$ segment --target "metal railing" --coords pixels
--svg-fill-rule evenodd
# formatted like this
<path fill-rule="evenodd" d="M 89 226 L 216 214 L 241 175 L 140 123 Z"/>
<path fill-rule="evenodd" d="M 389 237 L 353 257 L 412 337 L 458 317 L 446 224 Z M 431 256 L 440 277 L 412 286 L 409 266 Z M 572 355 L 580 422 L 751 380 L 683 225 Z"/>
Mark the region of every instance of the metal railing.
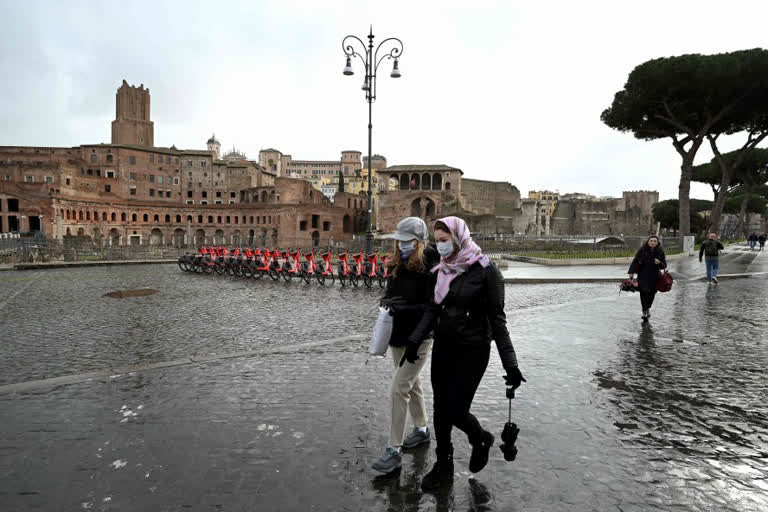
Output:
<path fill-rule="evenodd" d="M 18 263 L 36 262 L 81 261 L 175 259 L 186 253 L 195 251 L 200 247 L 196 244 L 184 244 L 177 240 L 172 244 L 128 245 L 98 245 L 89 236 L 66 237 L 62 240 L 53 240 L 37 235 L 33 237 L 9 238 L 0 238 L 0 258 L 7 262 L 14 260 Z M 491 257 L 497 259 L 504 255 L 513 255 L 555 259 L 600 258 L 611 258 L 633 256 L 646 237 L 624 238 L 623 245 L 606 245 L 599 242 L 597 238 L 583 238 L 499 237 L 476 237 L 475 242 Z M 363 236 L 348 240 L 279 237 L 277 240 L 245 239 L 238 245 L 262 248 L 309 251 L 314 248 L 316 253 L 324 252 L 329 249 L 336 254 L 346 250 L 355 253 L 365 249 L 365 240 Z M 395 241 L 391 239 L 373 239 L 373 250 L 382 253 L 395 251 Z M 679 240 L 669 239 L 662 245 L 668 255 L 681 252 Z M 205 244 L 231 247 L 232 244 L 218 243 L 214 239 Z"/>

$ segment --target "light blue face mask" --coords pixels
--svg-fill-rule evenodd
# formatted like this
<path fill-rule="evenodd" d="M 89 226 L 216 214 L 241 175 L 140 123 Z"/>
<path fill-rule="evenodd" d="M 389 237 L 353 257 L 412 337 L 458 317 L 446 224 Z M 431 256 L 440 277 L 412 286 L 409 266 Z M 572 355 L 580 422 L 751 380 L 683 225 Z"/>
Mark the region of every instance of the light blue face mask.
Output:
<path fill-rule="evenodd" d="M 398 243 L 400 250 L 402 259 L 407 259 L 414 251 L 416 247 L 416 241 L 400 241 Z"/>
<path fill-rule="evenodd" d="M 439 242 L 435 245 L 437 245 L 437 250 L 440 255 L 443 259 L 450 257 L 454 251 L 454 245 L 452 241 L 447 241 L 445 242 Z"/>

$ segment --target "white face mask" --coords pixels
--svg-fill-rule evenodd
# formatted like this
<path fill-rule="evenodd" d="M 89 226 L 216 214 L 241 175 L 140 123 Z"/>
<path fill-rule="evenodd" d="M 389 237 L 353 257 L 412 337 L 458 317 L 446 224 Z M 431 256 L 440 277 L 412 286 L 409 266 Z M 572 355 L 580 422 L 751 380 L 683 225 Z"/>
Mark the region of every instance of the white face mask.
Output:
<path fill-rule="evenodd" d="M 440 255 L 443 259 L 450 257 L 454 251 L 454 245 L 452 241 L 447 241 L 445 242 L 439 242 L 435 245 L 437 245 L 437 250 Z"/>
<path fill-rule="evenodd" d="M 405 258 L 409 257 L 414 251 L 416 247 L 416 242 L 412 240 L 413 241 L 402 241 L 398 242 L 402 257 Z"/>

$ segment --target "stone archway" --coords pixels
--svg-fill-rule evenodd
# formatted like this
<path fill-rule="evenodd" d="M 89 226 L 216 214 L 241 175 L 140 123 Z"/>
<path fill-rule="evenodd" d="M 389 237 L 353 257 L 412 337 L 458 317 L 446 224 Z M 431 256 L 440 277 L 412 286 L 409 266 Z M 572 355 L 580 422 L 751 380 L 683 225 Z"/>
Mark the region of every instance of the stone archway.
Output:
<path fill-rule="evenodd" d="M 163 244 L 163 234 L 161 230 L 157 228 L 152 228 L 150 235 L 150 246 L 159 246 Z"/>
<path fill-rule="evenodd" d="M 250 229 L 248 232 L 248 246 L 253 247 L 254 245 L 255 233 L 254 229 Z"/>
<path fill-rule="evenodd" d="M 214 237 L 214 245 L 221 245 L 226 243 L 225 235 L 223 230 L 219 229 L 218 228 L 215 232 Z"/>
<path fill-rule="evenodd" d="M 109 242 L 111 246 L 119 246 L 120 244 L 121 239 L 121 235 L 119 230 L 115 228 L 112 228 L 109 232 Z"/>
<path fill-rule="evenodd" d="M 238 247 L 243 244 L 242 243 L 242 236 L 240 231 L 239 230 L 235 230 L 232 236 L 232 245 Z"/>
<path fill-rule="evenodd" d="M 206 241 L 206 234 L 204 230 L 202 229 L 197 229 L 195 232 L 194 245 L 199 246 L 205 245 Z"/>
<path fill-rule="evenodd" d="M 175 248 L 182 248 L 185 244 L 185 231 L 180 228 L 176 228 L 173 233 L 173 238 Z"/>
<path fill-rule="evenodd" d="M 272 243 L 275 248 L 278 244 L 278 242 L 279 236 L 277 227 L 272 230 Z"/>
<path fill-rule="evenodd" d="M 442 175 L 438 173 L 437 173 L 433 175 L 432 180 L 432 190 L 441 190 L 442 188 Z"/>
<path fill-rule="evenodd" d="M 428 172 L 422 175 L 421 189 L 424 190 L 430 190 L 431 188 L 431 176 Z"/>
<path fill-rule="evenodd" d="M 411 203 L 411 216 L 418 217 L 426 220 L 435 216 L 436 210 L 435 202 L 430 197 L 420 197 L 415 199 Z"/>
<path fill-rule="evenodd" d="M 267 244 L 267 240 L 268 234 L 266 227 L 261 229 L 260 238 L 260 243 L 263 248 L 265 248 Z"/>
<path fill-rule="evenodd" d="M 399 189 L 403 191 L 408 190 L 410 189 L 409 182 L 409 178 L 407 174 L 401 174 L 399 180 Z"/>
<path fill-rule="evenodd" d="M 320 235 L 319 231 L 314 231 L 311 233 L 312 241 L 312 247 L 314 248 L 318 248 L 319 246 L 320 239 Z"/>

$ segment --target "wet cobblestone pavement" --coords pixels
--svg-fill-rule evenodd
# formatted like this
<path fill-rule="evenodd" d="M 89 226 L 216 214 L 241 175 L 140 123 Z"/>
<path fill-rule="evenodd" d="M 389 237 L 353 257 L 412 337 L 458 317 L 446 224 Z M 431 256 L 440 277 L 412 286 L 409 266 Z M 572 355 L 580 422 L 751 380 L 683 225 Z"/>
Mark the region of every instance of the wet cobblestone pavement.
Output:
<path fill-rule="evenodd" d="M 23 393 L 0 393 L 0 502 L 2 510 L 350 510 L 646 511 L 763 511 L 768 509 L 768 419 L 766 278 L 753 278 L 712 285 L 696 281 L 677 283 L 671 293 L 657 295 L 650 324 L 641 325 L 638 295 L 618 293 L 614 284 L 507 286 L 508 324 L 528 382 L 513 403 L 513 418 L 521 427 L 518 459 L 510 464 L 495 447 L 488 467 L 470 483 L 467 466 L 470 447 L 456 434 L 456 477 L 452 492 L 424 495 L 417 486 L 434 459 L 430 447 L 405 454 L 402 471 L 390 477 L 377 477 L 369 466 L 381 453 L 387 440 L 390 359 L 367 358 L 362 341 L 346 340 L 307 347 L 304 343 L 369 332 L 380 290 L 332 288 L 183 274 L 174 266 L 3 272 L 0 326 L 3 384 L 126 365 L 165 361 L 190 355 L 265 349 L 261 355 L 134 372 Z M 482 423 L 498 435 L 507 416 L 499 360 L 494 356 L 472 407 Z M 157 295 L 124 299 L 102 298 L 103 292 L 142 287 L 160 289 Z"/>

